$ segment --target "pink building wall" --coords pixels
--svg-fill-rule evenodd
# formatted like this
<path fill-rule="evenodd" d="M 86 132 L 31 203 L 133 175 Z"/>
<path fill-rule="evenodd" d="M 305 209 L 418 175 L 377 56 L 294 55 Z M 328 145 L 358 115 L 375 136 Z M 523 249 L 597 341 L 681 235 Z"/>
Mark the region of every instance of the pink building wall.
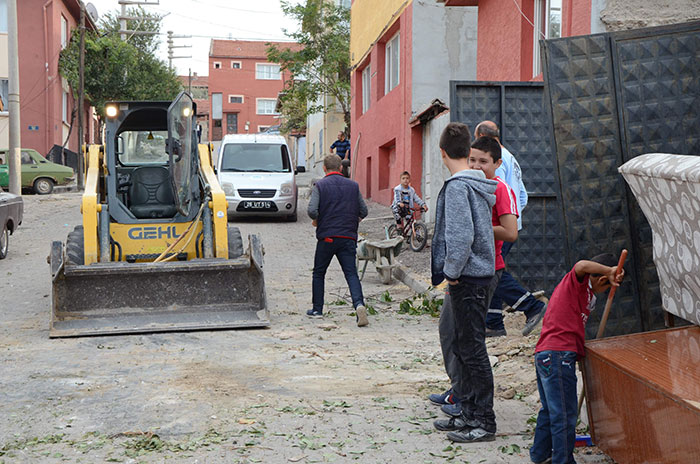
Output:
<path fill-rule="evenodd" d="M 18 43 L 19 53 L 21 145 L 26 148 L 33 148 L 45 156 L 53 145 L 60 145 L 64 144 L 62 113 L 62 86 L 58 66 L 59 54 L 61 50 L 61 16 L 66 18 L 69 30 L 68 41 L 73 32 L 77 32 L 79 17 L 79 5 L 77 0 L 23 0 L 17 2 L 18 14 Z M 84 117 L 86 142 L 94 141 L 95 127 L 87 106 Z M 78 152 L 78 129 L 76 116 L 67 149 Z M 69 89 L 68 106 L 68 122 L 70 122 L 70 113 L 77 104 Z M 91 22 L 87 19 L 85 27 L 92 28 Z"/>
<path fill-rule="evenodd" d="M 477 81 L 521 81 L 542 80 L 541 74 L 533 79 L 534 28 L 530 21 L 534 22 L 534 0 L 478 0 L 478 9 Z M 589 34 L 591 30 L 591 0 L 562 0 L 562 37 Z M 522 12 L 517 9 L 516 4 Z"/>
<path fill-rule="evenodd" d="M 392 188 L 399 183 L 400 173 L 406 170 L 410 172 L 413 180 L 412 184 L 420 196 L 422 171 L 422 131 L 420 127 L 412 129 L 407 122 L 411 119 L 412 97 L 412 60 L 413 56 L 412 35 L 413 10 L 409 7 L 405 9 L 396 21 L 372 48 L 367 59 L 353 72 L 351 83 L 353 102 L 351 109 L 352 130 L 351 143 L 354 151 L 359 138 L 359 148 L 352 154 L 354 178 L 359 184 L 364 196 L 376 202 L 387 205 L 392 202 Z M 384 95 L 385 71 L 385 46 L 387 41 L 393 38 L 396 32 L 400 32 L 400 53 L 399 84 L 388 93 Z M 362 114 L 362 72 L 368 64 L 371 65 L 371 100 L 370 107 L 366 113 Z"/>

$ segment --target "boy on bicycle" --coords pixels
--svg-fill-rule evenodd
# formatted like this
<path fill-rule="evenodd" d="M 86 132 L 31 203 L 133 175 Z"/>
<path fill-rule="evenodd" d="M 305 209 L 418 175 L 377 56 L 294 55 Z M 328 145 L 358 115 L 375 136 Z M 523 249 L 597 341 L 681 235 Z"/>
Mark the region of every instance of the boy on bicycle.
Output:
<path fill-rule="evenodd" d="M 400 179 L 401 183 L 394 188 L 394 196 L 391 208 L 398 226 L 401 226 L 403 218 L 410 216 L 415 208 L 416 204 L 427 212 L 428 208 L 424 201 L 417 195 L 414 188 L 410 186 L 410 174 L 407 170 L 401 174 Z"/>

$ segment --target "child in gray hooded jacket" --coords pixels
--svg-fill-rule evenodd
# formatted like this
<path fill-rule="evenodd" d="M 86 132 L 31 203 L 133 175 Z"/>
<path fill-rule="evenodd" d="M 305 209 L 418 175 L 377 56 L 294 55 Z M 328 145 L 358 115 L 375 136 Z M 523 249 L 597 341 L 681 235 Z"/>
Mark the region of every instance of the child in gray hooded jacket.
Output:
<path fill-rule="evenodd" d="M 441 154 L 443 162 L 452 175 L 444 184 L 437 198 L 435 228 L 432 244 L 431 265 L 433 285 L 437 285 L 446 279 L 449 284 L 444 303 L 450 307 L 449 315 L 453 318 L 454 342 L 451 347 L 457 366 L 459 382 L 454 388 L 454 395 L 461 399 L 462 414 L 458 417 L 435 421 L 437 430 L 448 431 L 447 438 L 457 442 L 470 442 L 491 441 L 495 439 L 496 427 L 495 414 L 493 408 L 493 376 L 485 345 L 485 321 L 489 300 L 489 288 L 492 284 L 495 271 L 495 251 L 493 230 L 491 224 L 492 208 L 495 202 L 496 182 L 485 178 L 482 172 L 468 169 L 468 158 L 470 151 L 470 130 L 464 123 L 449 123 L 440 137 Z"/>

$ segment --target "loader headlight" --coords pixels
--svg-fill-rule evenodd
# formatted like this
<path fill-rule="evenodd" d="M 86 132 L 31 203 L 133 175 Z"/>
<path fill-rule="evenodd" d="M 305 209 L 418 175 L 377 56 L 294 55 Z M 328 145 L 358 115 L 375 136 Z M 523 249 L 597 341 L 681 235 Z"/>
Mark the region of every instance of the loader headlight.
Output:
<path fill-rule="evenodd" d="M 113 105 L 107 105 L 105 109 L 106 116 L 112 118 L 116 116 L 117 116 L 118 112 L 117 106 Z"/>
<path fill-rule="evenodd" d="M 234 186 L 232 183 L 226 182 L 221 183 L 222 188 L 227 196 L 233 196 L 235 195 L 235 191 Z"/>
<path fill-rule="evenodd" d="M 293 190 L 293 186 L 292 183 L 285 183 L 281 185 L 280 190 L 281 194 L 285 195 L 289 195 L 292 194 Z"/>

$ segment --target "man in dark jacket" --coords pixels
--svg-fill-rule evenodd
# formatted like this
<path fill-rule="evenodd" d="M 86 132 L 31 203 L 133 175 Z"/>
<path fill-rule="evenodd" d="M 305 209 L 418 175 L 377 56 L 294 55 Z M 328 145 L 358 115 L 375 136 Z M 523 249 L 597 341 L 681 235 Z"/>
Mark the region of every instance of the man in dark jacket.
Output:
<path fill-rule="evenodd" d="M 362 289 L 356 266 L 356 247 L 359 221 L 369 213 L 357 183 L 340 174 L 341 158 L 333 154 L 323 157 L 323 169 L 326 175 L 314 185 L 308 207 L 308 214 L 313 220 L 313 224 L 316 228 L 317 243 L 314 261 L 312 289 L 312 298 L 313 308 L 307 311 L 307 317 L 321 318 L 323 314 L 325 274 L 332 258 L 336 257 L 343 271 L 349 288 L 356 313 L 358 326 L 362 327 L 368 325 L 367 310 L 364 304 Z"/>

